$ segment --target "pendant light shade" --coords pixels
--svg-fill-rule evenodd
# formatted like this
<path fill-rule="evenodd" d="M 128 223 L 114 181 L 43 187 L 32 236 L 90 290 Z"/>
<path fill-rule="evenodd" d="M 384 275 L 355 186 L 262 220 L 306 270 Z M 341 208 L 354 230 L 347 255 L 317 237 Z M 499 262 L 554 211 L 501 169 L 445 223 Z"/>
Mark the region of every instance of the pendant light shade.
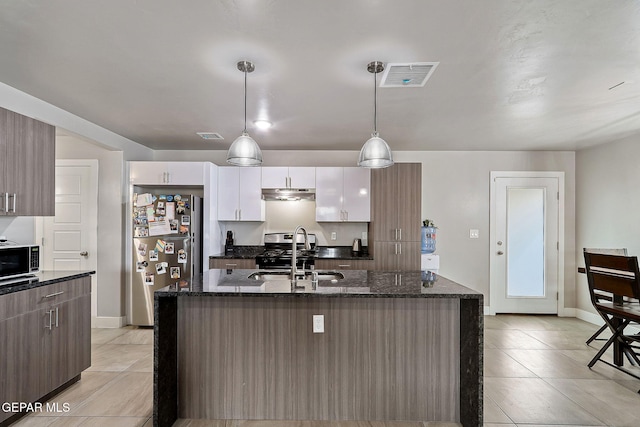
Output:
<path fill-rule="evenodd" d="M 238 69 L 244 73 L 244 129 L 242 133 L 232 144 L 229 149 L 227 156 L 227 163 L 237 166 L 258 166 L 262 164 L 262 153 L 258 145 L 254 139 L 249 136 L 246 127 L 246 112 L 247 104 L 246 100 L 247 84 L 247 73 L 253 72 L 255 68 L 254 64 L 248 61 L 241 61 L 237 63 Z"/>
<path fill-rule="evenodd" d="M 374 74 L 374 131 L 371 138 L 365 142 L 360 152 L 358 166 L 370 168 L 383 168 L 391 166 L 394 164 L 391 150 L 387 143 L 380 137 L 377 131 L 377 74 L 384 70 L 384 63 L 375 61 L 368 64 L 367 70 Z"/>

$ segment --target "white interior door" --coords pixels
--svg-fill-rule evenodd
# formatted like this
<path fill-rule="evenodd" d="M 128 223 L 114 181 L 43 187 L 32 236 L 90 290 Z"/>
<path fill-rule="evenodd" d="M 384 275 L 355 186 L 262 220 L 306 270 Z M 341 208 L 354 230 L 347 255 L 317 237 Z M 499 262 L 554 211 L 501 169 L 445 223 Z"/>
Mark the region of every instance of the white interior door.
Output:
<path fill-rule="evenodd" d="M 521 177 L 513 177 L 505 176 L 492 178 L 493 207 L 492 218 L 494 226 L 492 231 L 491 246 L 490 291 L 491 311 L 495 313 L 541 313 L 554 314 L 558 312 L 559 256 L 560 243 L 559 222 L 559 211 L 560 187 L 559 178 L 551 176 L 537 177 L 533 176 Z"/>
<path fill-rule="evenodd" d="M 97 173 L 98 165 L 97 160 L 57 160 L 55 172 L 55 217 L 43 217 L 41 234 L 42 240 L 42 261 L 44 270 L 66 271 L 97 270 Z M 97 282 L 96 275 L 92 275 L 92 316 L 96 317 L 97 307 Z"/>

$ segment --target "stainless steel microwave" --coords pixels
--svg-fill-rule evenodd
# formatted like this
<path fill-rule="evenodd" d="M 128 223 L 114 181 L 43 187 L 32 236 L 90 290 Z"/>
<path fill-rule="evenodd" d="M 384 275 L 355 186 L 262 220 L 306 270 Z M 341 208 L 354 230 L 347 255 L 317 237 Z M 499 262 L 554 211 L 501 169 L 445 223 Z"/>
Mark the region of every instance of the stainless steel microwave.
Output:
<path fill-rule="evenodd" d="M 0 280 L 32 275 L 39 272 L 40 247 L 36 245 L 12 245 L 10 246 L 0 246 Z"/>

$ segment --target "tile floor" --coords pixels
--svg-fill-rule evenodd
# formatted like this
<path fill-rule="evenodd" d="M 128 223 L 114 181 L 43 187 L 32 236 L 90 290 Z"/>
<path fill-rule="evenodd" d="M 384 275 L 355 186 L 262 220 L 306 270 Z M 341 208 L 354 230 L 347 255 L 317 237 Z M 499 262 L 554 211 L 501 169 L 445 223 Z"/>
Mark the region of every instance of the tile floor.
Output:
<path fill-rule="evenodd" d="M 500 315 L 485 317 L 485 340 L 484 427 L 595 426 L 640 427 L 640 381 L 599 362 L 591 371 L 585 366 L 602 342 L 597 342 L 590 348 L 583 343 L 597 327 L 573 318 L 558 318 L 554 316 L 529 316 Z M 128 327 L 120 329 L 93 329 L 92 334 L 92 366 L 82 374 L 82 380 L 50 400 L 59 403 L 69 403 L 70 411 L 59 416 L 51 413 L 32 414 L 15 423 L 15 427 L 112 427 L 150 427 L 152 410 L 152 330 Z M 180 427 L 432 427 L 447 425 L 438 423 L 376 422 L 334 422 L 234 421 L 206 422 L 195 420 L 182 420 L 175 424 Z"/>

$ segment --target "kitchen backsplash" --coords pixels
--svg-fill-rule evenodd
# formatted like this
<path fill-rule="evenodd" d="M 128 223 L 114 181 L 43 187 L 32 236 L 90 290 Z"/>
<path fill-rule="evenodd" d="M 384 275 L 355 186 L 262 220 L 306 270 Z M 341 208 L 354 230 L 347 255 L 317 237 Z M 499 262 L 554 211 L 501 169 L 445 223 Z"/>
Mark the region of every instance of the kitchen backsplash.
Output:
<path fill-rule="evenodd" d="M 316 233 L 319 246 L 350 246 L 355 238 L 362 238 L 363 245 L 367 245 L 367 240 L 362 237 L 367 231 L 368 223 L 319 223 L 315 221 L 315 202 L 309 201 L 266 201 L 266 222 L 221 222 L 222 236 L 226 235 L 227 230 L 233 230 L 236 245 L 263 245 L 263 234 L 274 232 L 293 232 L 297 225 L 302 225 L 310 233 Z M 331 240 L 331 232 L 336 232 L 336 240 Z"/>

